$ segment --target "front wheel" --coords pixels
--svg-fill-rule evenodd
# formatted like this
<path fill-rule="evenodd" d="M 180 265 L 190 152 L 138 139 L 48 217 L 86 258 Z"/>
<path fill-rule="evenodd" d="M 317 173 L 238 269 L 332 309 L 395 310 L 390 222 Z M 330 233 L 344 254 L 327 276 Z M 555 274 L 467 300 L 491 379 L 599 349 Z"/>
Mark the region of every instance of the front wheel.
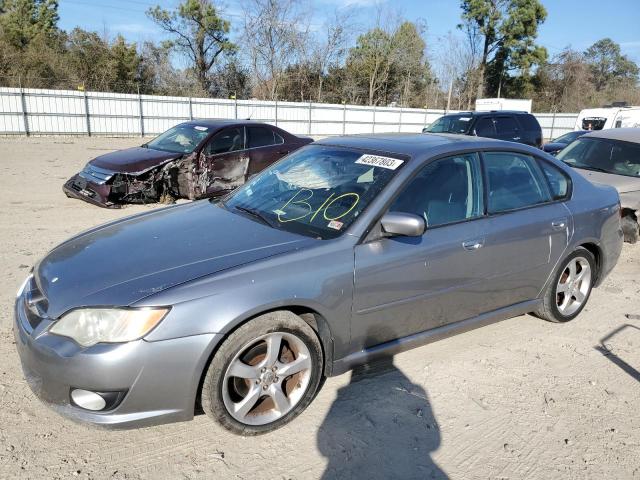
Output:
<path fill-rule="evenodd" d="M 593 254 L 585 248 L 579 247 L 561 263 L 552 281 L 546 288 L 541 307 L 534 313 L 541 318 L 553 322 L 567 322 L 577 317 L 587 303 L 595 280 L 596 264 Z"/>
<path fill-rule="evenodd" d="M 323 360 L 321 345 L 313 329 L 297 315 L 287 311 L 270 313 L 254 319 L 239 328 L 226 339 L 214 356 L 208 368 L 203 384 L 201 399 L 203 410 L 224 427 L 235 433 L 243 435 L 255 435 L 270 432 L 289 422 L 310 404 L 318 388 L 322 376 Z"/>

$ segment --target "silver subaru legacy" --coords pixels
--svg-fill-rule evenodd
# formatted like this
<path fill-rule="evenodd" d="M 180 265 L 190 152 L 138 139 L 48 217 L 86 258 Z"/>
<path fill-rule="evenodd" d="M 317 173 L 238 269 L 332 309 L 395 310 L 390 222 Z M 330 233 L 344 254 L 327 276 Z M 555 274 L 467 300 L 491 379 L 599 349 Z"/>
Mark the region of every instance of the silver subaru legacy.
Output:
<path fill-rule="evenodd" d="M 310 404 L 324 376 L 338 375 L 356 366 L 496 321 L 530 312 L 553 323 L 573 320 L 585 306 L 592 288 L 600 284 L 617 262 L 623 242 L 618 193 L 612 187 L 594 185 L 566 165 L 538 149 L 515 143 L 443 134 L 390 134 L 326 139 L 300 149 L 259 174 L 220 201 L 202 201 L 146 212 L 91 229 L 57 246 L 38 263 L 19 290 L 15 307 L 15 336 L 26 379 L 41 400 L 73 419 L 105 426 L 130 427 L 191 419 L 199 408 L 224 427 L 238 434 L 252 435 L 271 431 L 292 420 Z"/>

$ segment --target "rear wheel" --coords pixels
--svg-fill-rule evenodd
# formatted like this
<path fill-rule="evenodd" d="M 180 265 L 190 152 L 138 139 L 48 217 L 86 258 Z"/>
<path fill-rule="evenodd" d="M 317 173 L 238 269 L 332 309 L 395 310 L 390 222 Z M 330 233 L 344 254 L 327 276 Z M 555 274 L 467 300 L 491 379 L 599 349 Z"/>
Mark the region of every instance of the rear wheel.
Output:
<path fill-rule="evenodd" d="M 557 271 L 553 280 L 547 287 L 540 308 L 534 313 L 539 317 L 552 322 L 567 322 L 578 316 L 586 304 L 591 292 L 596 272 L 596 263 L 593 254 L 585 248 L 579 247 L 563 261 Z"/>
<path fill-rule="evenodd" d="M 241 435 L 255 435 L 270 432 L 289 422 L 306 408 L 314 397 L 322 376 L 323 364 L 322 350 L 314 330 L 299 317 L 287 310 L 268 314 L 254 319 L 239 328 L 226 339 L 212 360 L 205 377 L 202 390 L 201 401 L 204 411 L 227 429 Z"/>

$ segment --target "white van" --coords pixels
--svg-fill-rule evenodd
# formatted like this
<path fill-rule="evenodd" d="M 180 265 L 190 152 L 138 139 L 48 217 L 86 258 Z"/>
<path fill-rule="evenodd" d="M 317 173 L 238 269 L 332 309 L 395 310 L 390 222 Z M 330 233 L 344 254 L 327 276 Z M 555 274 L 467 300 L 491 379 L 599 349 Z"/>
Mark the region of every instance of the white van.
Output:
<path fill-rule="evenodd" d="M 476 111 L 499 111 L 503 110 L 524 111 L 531 114 L 532 106 L 532 99 L 516 99 L 494 98 L 476 99 Z"/>
<path fill-rule="evenodd" d="M 575 124 L 575 130 L 598 130 L 614 128 L 640 127 L 640 106 L 624 106 L 622 107 L 609 107 L 586 109 L 582 110 L 579 114 Z"/>

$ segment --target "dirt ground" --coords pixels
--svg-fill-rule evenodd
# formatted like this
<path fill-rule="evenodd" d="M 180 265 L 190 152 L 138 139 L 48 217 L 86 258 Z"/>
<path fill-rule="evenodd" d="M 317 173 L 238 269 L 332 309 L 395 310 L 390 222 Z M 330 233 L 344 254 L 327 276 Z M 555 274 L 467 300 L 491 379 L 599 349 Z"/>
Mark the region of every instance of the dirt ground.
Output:
<path fill-rule="evenodd" d="M 577 320 L 564 325 L 549 324 L 530 316 L 522 316 L 401 354 L 391 363 L 329 379 L 309 409 L 288 426 L 272 434 L 256 438 L 242 438 L 230 435 L 201 415 L 191 422 L 127 431 L 102 431 L 68 421 L 41 404 L 24 383 L 11 331 L 14 293 L 34 262 L 62 239 L 94 225 L 152 207 L 138 206 L 108 211 L 64 196 L 60 186 L 90 158 L 110 150 L 138 144 L 141 139 L 69 138 L 0 139 L 0 265 L 5 273 L 0 279 L 0 478 L 238 478 L 293 479 L 328 478 L 601 479 L 640 478 L 640 246 L 625 245 L 621 261 L 605 284 L 593 292 L 589 305 Z M 602 339 L 613 333 L 602 351 L 598 349 Z"/>

